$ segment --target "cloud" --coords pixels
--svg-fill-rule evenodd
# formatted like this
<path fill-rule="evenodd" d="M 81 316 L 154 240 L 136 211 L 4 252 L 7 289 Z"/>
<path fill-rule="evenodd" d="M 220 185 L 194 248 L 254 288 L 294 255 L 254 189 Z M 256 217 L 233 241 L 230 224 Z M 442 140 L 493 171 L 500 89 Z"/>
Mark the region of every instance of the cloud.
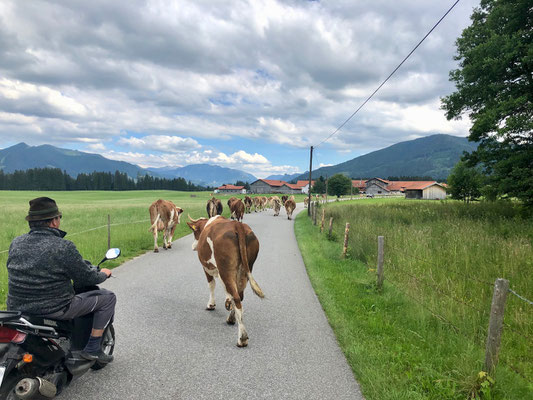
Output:
<path fill-rule="evenodd" d="M 146 150 L 153 150 L 165 153 L 180 153 L 200 148 L 201 147 L 197 141 L 191 138 L 184 138 L 177 136 L 153 135 L 149 135 L 141 138 L 132 137 L 126 138 L 121 138 L 118 142 L 119 144 L 123 144 L 130 147 Z"/>

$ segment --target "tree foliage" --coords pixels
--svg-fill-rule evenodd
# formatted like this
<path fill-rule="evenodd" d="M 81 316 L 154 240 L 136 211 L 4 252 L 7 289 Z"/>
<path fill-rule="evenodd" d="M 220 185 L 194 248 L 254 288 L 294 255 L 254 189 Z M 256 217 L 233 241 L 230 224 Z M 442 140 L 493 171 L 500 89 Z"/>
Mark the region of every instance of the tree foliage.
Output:
<path fill-rule="evenodd" d="M 326 193 L 326 185 L 325 180 L 323 176 L 320 176 L 315 182 L 312 186 L 311 193 L 319 194 L 323 194 Z"/>
<path fill-rule="evenodd" d="M 448 178 L 448 191 L 453 199 L 462 200 L 467 203 L 480 197 L 481 193 L 481 188 L 483 184 L 483 176 L 476 168 L 468 167 L 465 162 L 459 161 L 454 167 Z"/>
<path fill-rule="evenodd" d="M 352 182 L 350 178 L 342 174 L 336 174 L 328 179 L 328 194 L 333 195 L 339 197 L 342 195 L 349 194 L 352 184 Z"/>
<path fill-rule="evenodd" d="M 448 119 L 458 119 L 466 112 L 473 123 L 468 140 L 479 142 L 478 149 L 462 158 L 471 166 L 481 165 L 490 180 L 491 187 L 501 195 L 515 196 L 523 200 L 528 206 L 533 206 L 533 113 L 533 51 L 532 42 L 533 36 L 531 0 L 481 0 L 480 7 L 475 9 L 471 17 L 472 23 L 457 40 L 457 54 L 454 58 L 459 61 L 459 68 L 450 72 L 450 80 L 455 83 L 457 91 L 441 100 Z"/>

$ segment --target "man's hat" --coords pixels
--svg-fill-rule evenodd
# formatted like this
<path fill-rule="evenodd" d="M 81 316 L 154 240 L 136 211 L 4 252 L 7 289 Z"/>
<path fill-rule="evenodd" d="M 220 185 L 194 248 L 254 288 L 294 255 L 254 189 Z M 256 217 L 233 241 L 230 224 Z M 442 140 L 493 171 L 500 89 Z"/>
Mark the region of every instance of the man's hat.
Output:
<path fill-rule="evenodd" d="M 28 215 L 26 218 L 27 221 L 37 221 L 51 219 L 62 216 L 62 214 L 58 209 L 56 202 L 52 199 L 47 197 L 40 197 L 29 201 L 30 207 Z"/>

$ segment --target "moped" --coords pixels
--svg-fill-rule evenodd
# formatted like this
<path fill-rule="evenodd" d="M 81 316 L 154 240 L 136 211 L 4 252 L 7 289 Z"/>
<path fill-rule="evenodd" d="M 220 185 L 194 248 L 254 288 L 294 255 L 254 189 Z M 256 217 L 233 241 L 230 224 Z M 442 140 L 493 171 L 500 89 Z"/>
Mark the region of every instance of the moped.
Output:
<path fill-rule="evenodd" d="M 94 360 L 83 359 L 80 355 L 89 338 L 92 327 L 93 314 L 89 314 L 72 320 L 56 320 L 40 316 L 23 314 L 19 311 L 0 311 L 0 400 L 18 400 L 51 399 L 61 392 L 70 382 L 90 369 L 97 370 L 104 368 L 107 364 Z M 113 354 L 115 343 L 115 332 L 111 322 L 104 330 L 102 341 L 102 351 L 109 355 Z M 105 261 L 117 258 L 120 254 L 120 249 L 111 247 L 97 267 Z M 77 293 L 98 289 L 97 286 L 76 289 Z"/>

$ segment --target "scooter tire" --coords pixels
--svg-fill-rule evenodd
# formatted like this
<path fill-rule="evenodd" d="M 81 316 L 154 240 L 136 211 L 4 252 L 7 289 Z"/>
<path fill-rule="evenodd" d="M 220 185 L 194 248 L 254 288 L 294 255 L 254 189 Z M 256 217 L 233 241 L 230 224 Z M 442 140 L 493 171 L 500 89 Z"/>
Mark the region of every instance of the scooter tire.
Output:
<path fill-rule="evenodd" d="M 114 350 L 115 344 L 115 332 L 114 328 L 111 323 L 105 330 L 103 334 L 102 339 L 101 349 L 104 353 L 108 355 L 112 355 Z M 90 368 L 94 370 L 99 370 L 107 366 L 109 364 L 96 361 Z"/>

